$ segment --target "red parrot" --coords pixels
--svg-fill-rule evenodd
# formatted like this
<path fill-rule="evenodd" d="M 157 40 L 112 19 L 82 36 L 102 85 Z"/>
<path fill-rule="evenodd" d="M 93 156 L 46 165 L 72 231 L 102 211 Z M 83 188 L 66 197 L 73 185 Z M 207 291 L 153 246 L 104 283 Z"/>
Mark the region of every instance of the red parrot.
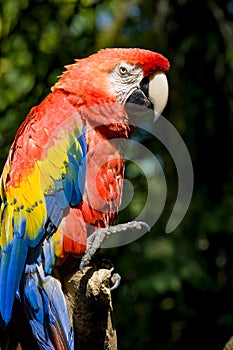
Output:
<path fill-rule="evenodd" d="M 40 349 L 73 349 L 73 334 L 60 282 L 51 275 L 54 266 L 63 262 L 70 253 L 78 257 L 83 255 L 87 248 L 87 241 L 97 229 L 108 227 L 116 217 L 120 205 L 124 172 L 124 161 L 119 142 L 115 143 L 110 139 L 128 139 L 132 132 L 125 104 L 130 103 L 153 108 L 156 114 L 161 113 L 167 102 L 168 91 L 165 73 L 169 68 L 169 61 L 161 54 L 141 49 L 104 49 L 84 59 L 76 60 L 74 64 L 68 66 L 48 96 L 37 106 L 32 109 L 19 129 L 12 145 L 1 177 L 0 250 L 0 325 L 5 328 L 11 319 L 14 302 L 16 298 L 23 306 L 37 344 Z"/>

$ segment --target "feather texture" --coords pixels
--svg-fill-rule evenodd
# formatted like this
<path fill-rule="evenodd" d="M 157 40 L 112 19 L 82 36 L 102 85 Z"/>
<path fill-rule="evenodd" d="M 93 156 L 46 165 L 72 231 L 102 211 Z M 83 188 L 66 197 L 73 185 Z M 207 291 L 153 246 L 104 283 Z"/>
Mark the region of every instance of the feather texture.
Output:
<path fill-rule="evenodd" d="M 135 66 L 135 71 L 141 70 L 139 76 L 144 75 L 148 76 L 156 70 L 167 71 L 170 63 L 162 55 L 145 50 L 135 49 L 107 49 L 69 66 L 51 92 L 40 105 L 32 109 L 18 131 L 9 153 L 0 181 L 1 206 L 0 213 L 0 323 L 5 326 L 10 321 L 15 298 L 22 302 L 37 344 L 42 349 L 73 349 L 73 333 L 60 283 L 51 275 L 54 265 L 63 261 L 69 253 L 80 256 L 85 252 L 87 235 L 97 228 L 109 226 L 116 217 L 121 199 L 124 170 L 124 161 L 121 149 L 121 139 L 130 137 L 132 131 L 128 123 L 128 118 L 124 105 L 119 102 L 109 79 L 109 74 L 123 61 Z M 129 86 L 129 92 L 139 87 L 139 81 L 135 87 Z"/>

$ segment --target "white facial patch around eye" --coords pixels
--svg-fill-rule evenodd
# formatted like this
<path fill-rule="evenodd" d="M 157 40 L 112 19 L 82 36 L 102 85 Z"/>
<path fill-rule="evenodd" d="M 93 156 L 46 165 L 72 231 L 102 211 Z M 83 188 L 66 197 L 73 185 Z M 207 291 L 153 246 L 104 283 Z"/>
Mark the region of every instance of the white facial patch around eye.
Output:
<path fill-rule="evenodd" d="M 111 88 L 118 101 L 122 104 L 124 104 L 132 92 L 140 86 L 140 81 L 141 81 L 143 77 L 143 73 L 142 68 L 131 64 L 126 62 L 122 62 L 114 68 L 112 72 L 109 73 L 109 79 L 111 87 Z"/>

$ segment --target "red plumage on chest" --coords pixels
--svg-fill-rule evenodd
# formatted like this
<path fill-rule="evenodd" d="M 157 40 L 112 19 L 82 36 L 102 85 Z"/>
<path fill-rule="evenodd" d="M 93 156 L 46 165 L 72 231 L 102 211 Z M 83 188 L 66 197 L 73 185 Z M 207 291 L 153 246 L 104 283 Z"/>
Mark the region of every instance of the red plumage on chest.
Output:
<path fill-rule="evenodd" d="M 124 162 L 121 150 L 122 139 L 116 138 L 110 140 L 106 138 L 96 129 L 92 129 L 87 135 L 88 145 L 87 170 L 85 191 L 82 204 L 82 210 L 86 223 L 95 224 L 98 222 L 98 226 L 108 226 L 110 222 L 112 222 L 117 214 L 121 199 L 123 175 L 124 175 Z"/>
<path fill-rule="evenodd" d="M 63 255 L 70 253 L 77 255 L 81 255 L 86 249 L 86 237 L 90 234 L 97 228 L 109 226 L 116 218 L 121 201 L 124 172 L 124 160 L 122 152 L 122 144 L 126 135 L 122 138 L 116 137 L 108 140 L 98 128 L 91 128 L 87 131 L 86 140 L 88 145 L 87 160 L 86 158 L 87 165 L 84 194 L 82 202 L 75 208 L 71 208 L 69 215 L 64 218 L 60 226 L 63 232 Z M 120 134 L 118 132 L 115 136 Z"/>

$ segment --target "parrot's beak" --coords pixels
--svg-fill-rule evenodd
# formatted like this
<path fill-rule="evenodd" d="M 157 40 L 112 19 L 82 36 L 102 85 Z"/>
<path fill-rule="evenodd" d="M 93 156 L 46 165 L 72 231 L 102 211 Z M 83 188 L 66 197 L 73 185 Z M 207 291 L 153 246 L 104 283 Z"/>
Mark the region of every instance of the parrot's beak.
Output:
<path fill-rule="evenodd" d="M 155 118 L 154 116 L 154 121 L 156 121 L 161 114 L 165 107 L 167 103 L 168 97 L 169 88 L 168 87 L 168 82 L 166 76 L 163 72 L 156 72 L 156 73 L 150 76 L 149 79 L 149 84 L 148 95 L 150 99 L 154 106 L 154 112 Z"/>
<path fill-rule="evenodd" d="M 155 73 L 148 77 L 143 78 L 140 84 L 140 88 L 134 90 L 132 94 L 128 97 L 127 103 L 137 104 L 138 105 L 149 108 L 154 110 L 154 121 L 156 121 L 161 114 L 167 103 L 168 97 L 168 84 L 166 76 L 162 71 Z"/>

